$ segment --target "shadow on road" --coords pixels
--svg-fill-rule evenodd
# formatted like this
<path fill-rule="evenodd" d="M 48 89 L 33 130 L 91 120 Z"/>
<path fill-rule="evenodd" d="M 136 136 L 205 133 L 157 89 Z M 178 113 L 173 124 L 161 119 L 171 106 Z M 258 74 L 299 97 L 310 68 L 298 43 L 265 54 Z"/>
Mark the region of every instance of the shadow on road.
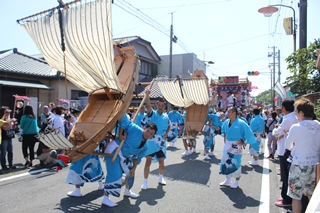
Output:
<path fill-rule="evenodd" d="M 60 200 L 60 204 L 56 204 L 60 206 L 54 209 L 59 210 L 60 210 L 64 212 L 71 212 L 75 211 L 82 212 L 93 212 L 91 211 L 100 212 L 104 212 L 106 211 L 101 209 L 101 206 L 91 202 L 91 201 L 101 197 L 101 201 L 103 192 L 99 190 L 96 190 L 84 195 L 84 196 L 78 198 L 72 197 L 65 197 Z"/>
<path fill-rule="evenodd" d="M 236 208 L 240 209 L 244 209 L 247 207 L 255 207 L 260 205 L 260 201 L 253 198 L 244 194 L 242 189 L 240 188 L 232 189 L 234 188 L 226 187 L 221 187 L 220 189 L 227 195 L 230 200 L 234 202 L 233 206 Z"/>
<path fill-rule="evenodd" d="M 167 147 L 166 150 L 172 152 L 182 151 L 181 150 L 181 149 L 176 147 Z"/>
<path fill-rule="evenodd" d="M 146 190 L 141 190 L 139 194 L 141 195 L 137 198 L 136 206 L 139 206 L 142 202 L 146 202 L 148 205 L 153 206 L 157 204 L 158 203 L 157 199 L 158 200 L 162 199 L 165 195 L 166 192 L 164 191 L 163 186 L 159 184 L 157 188 L 156 189 L 150 188 Z M 131 209 L 130 210 L 131 212 Z"/>
<path fill-rule="evenodd" d="M 179 164 L 174 164 L 165 166 L 165 177 L 171 179 L 171 180 L 182 181 L 186 181 L 200 184 L 207 185 L 210 178 L 211 170 L 210 172 L 211 163 L 217 161 L 221 162 L 217 159 L 214 158 L 208 161 L 194 160 L 187 160 Z M 158 169 L 151 171 L 151 174 L 158 175 Z"/>
<path fill-rule="evenodd" d="M 60 202 L 59 207 L 55 208 L 55 210 L 59 210 L 65 212 L 107 212 L 127 212 L 129 208 L 131 213 L 136 213 L 141 212 L 140 204 L 144 202 L 151 206 L 155 206 L 158 202 L 157 200 L 161 199 L 165 196 L 165 192 L 161 184 L 155 189 L 149 188 L 151 189 L 140 191 L 140 196 L 136 200 L 135 204 L 132 204 L 132 198 L 124 197 L 121 201 L 117 202 L 118 206 L 113 208 L 108 207 L 103 205 L 98 205 L 92 202 L 100 197 L 102 201 L 102 191 L 99 190 L 93 191 L 79 198 L 69 197 L 62 198 Z M 112 200 L 112 195 L 111 198 Z"/>
<path fill-rule="evenodd" d="M 255 166 L 248 165 L 244 165 L 246 166 L 242 166 L 242 172 L 240 173 L 244 174 L 248 174 L 248 171 L 254 171 L 258 173 L 261 173 L 262 175 L 263 171 L 264 167 L 263 167 L 260 165 L 253 165 Z M 272 170 L 270 169 L 267 170 L 269 171 L 265 174 L 268 174 L 272 172 Z"/>

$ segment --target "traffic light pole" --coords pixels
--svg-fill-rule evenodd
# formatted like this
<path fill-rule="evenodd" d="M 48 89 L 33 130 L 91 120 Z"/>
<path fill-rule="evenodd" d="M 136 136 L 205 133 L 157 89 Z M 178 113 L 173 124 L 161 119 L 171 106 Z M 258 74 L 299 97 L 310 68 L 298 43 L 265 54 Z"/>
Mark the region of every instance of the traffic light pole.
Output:
<path fill-rule="evenodd" d="M 171 13 L 171 20 L 170 35 L 170 51 L 169 66 L 169 77 L 171 80 L 172 76 L 172 44 L 173 40 L 172 42 L 173 32 L 173 13 Z"/>
<path fill-rule="evenodd" d="M 272 75 L 273 73 L 272 80 L 273 78 L 272 83 L 273 81 L 272 86 L 272 92 L 271 90 L 272 94 L 272 101 L 273 111 L 275 107 L 275 99 L 274 101 L 275 96 L 275 92 L 274 88 L 275 84 L 275 56 L 276 58 L 275 51 L 275 46 L 273 46 L 273 71 Z"/>

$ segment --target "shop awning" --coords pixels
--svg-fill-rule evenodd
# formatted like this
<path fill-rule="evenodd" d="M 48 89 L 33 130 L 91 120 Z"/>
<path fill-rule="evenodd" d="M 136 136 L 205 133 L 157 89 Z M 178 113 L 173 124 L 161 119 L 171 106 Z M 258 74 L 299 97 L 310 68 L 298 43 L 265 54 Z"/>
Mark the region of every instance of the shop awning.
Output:
<path fill-rule="evenodd" d="M 8 80 L 0 79 L 0 85 L 3 86 L 21 87 L 30 88 L 35 88 L 39 89 L 52 90 L 53 88 L 48 86 L 44 84 L 39 81 L 34 81 L 16 80 Z"/>

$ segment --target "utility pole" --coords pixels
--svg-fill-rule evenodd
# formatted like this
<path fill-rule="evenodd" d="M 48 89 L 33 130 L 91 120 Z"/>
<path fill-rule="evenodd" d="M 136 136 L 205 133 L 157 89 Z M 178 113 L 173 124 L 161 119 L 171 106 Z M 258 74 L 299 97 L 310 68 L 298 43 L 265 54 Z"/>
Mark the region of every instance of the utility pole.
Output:
<path fill-rule="evenodd" d="M 300 7 L 299 20 L 299 49 L 306 48 L 307 46 L 307 0 L 300 0 L 299 7 Z"/>
<path fill-rule="evenodd" d="M 269 66 L 271 73 L 270 71 L 271 81 L 271 85 L 270 96 L 273 109 L 275 106 L 275 102 L 274 100 L 275 96 L 275 92 L 274 88 L 276 83 L 275 81 L 276 77 L 275 79 L 276 62 L 275 61 L 277 56 L 278 62 L 278 75 L 279 73 L 278 79 L 280 82 L 280 49 L 276 55 L 275 48 L 276 48 L 275 46 L 271 47 L 269 47 L 273 49 L 273 51 L 268 53 L 268 57 L 273 57 L 273 63 L 270 63 Z"/>
<path fill-rule="evenodd" d="M 272 100 L 273 106 L 273 110 L 275 107 L 275 102 L 274 100 L 275 96 L 275 92 L 274 88 L 275 84 L 275 56 L 276 58 L 275 51 L 275 46 L 273 46 L 273 83 L 272 87 L 273 85 L 272 89 L 273 88 L 272 92 L 273 96 L 272 94 L 273 98 Z"/>
<path fill-rule="evenodd" d="M 169 66 L 169 77 L 171 80 L 172 76 L 172 48 L 173 32 L 173 13 L 171 13 L 171 21 L 170 36 L 170 51 Z"/>
<path fill-rule="evenodd" d="M 278 82 L 281 83 L 281 75 L 280 62 L 280 50 L 278 50 Z"/>

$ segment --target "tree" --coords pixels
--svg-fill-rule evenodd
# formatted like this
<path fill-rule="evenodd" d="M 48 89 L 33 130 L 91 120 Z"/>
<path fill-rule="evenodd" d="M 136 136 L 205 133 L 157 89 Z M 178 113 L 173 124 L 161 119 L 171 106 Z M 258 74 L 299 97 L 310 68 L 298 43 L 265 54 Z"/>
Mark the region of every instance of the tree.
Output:
<path fill-rule="evenodd" d="M 297 97 L 310 93 L 315 92 L 320 92 L 320 69 L 315 68 L 317 56 L 316 49 L 320 49 L 320 39 L 315 40 L 306 48 L 300 49 L 293 53 L 285 59 L 288 64 L 287 68 L 293 75 L 286 78 L 285 84 L 290 87 L 291 92 Z"/>
<path fill-rule="evenodd" d="M 255 98 L 255 100 L 265 104 L 265 105 L 269 105 L 271 102 L 271 94 L 270 90 L 265 90 L 267 91 L 264 91 L 258 94 Z"/>
<path fill-rule="evenodd" d="M 315 107 L 315 112 L 317 120 L 319 120 L 320 122 L 320 104 L 318 103 Z"/>

